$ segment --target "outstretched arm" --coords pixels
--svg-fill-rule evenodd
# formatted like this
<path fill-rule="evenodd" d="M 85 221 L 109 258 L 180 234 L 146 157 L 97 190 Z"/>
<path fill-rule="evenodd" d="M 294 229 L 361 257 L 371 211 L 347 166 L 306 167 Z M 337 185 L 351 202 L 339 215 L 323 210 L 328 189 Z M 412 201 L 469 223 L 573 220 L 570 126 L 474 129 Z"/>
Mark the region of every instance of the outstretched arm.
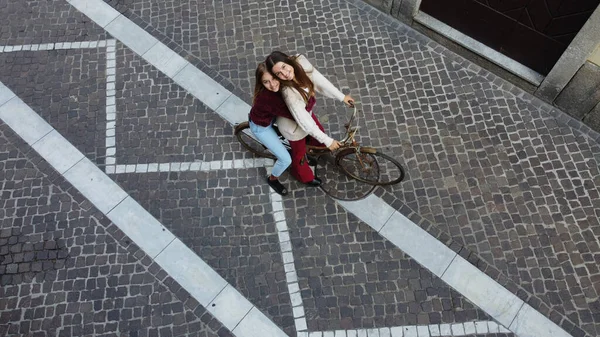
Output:
<path fill-rule="evenodd" d="M 320 142 L 324 144 L 328 147 L 330 147 L 334 141 L 334 140 L 319 129 L 309 112 L 307 112 L 305 108 L 306 104 L 300 93 L 294 88 L 287 87 L 282 90 L 283 97 L 291 113 L 299 126 L 306 132 Z"/>
<path fill-rule="evenodd" d="M 344 101 L 348 106 L 352 106 L 355 103 L 351 96 L 344 94 L 324 76 L 309 62 L 307 58 L 301 55 L 297 59 L 298 63 L 304 68 L 307 73 L 311 78 L 317 92 L 330 98 L 335 99 L 339 101 Z"/>

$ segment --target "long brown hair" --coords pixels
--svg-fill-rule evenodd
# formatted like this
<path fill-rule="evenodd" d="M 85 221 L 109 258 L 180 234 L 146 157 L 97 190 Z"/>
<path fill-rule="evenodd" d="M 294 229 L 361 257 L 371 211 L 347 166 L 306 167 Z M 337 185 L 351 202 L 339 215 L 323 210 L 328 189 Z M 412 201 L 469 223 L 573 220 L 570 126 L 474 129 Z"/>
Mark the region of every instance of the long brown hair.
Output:
<path fill-rule="evenodd" d="M 265 64 L 266 63 L 259 63 L 257 67 L 255 74 L 256 79 L 255 80 L 255 84 L 253 98 L 253 103 L 255 102 L 258 96 L 262 91 L 266 89 L 262 82 L 262 78 L 265 73 L 269 73 L 269 72 Z"/>
<path fill-rule="evenodd" d="M 306 103 L 310 97 L 315 95 L 314 85 L 310 78 L 306 73 L 303 68 L 296 60 L 297 57 L 292 57 L 280 51 L 273 51 L 267 58 L 265 62 L 267 68 L 270 73 L 277 78 L 278 78 L 273 72 L 272 70 L 275 64 L 279 62 L 283 62 L 293 67 L 294 71 L 294 79 L 290 81 L 279 79 L 283 86 L 295 88 L 302 96 Z M 308 89 L 308 94 L 304 89 Z"/>

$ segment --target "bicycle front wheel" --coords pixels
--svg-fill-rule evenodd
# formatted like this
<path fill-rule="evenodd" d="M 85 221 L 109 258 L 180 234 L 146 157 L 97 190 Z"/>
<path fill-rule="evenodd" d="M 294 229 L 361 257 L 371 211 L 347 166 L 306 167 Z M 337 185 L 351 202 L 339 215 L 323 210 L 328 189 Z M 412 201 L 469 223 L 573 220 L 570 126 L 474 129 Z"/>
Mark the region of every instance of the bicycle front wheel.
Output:
<path fill-rule="evenodd" d="M 336 163 L 344 173 L 353 178 L 366 183 L 374 185 L 384 186 L 396 184 L 402 181 L 405 175 L 404 169 L 399 162 L 385 154 L 377 152 L 373 149 L 369 147 L 369 151 L 359 151 L 352 149 L 340 153 L 336 158 Z"/>
<path fill-rule="evenodd" d="M 276 159 L 276 156 L 272 153 L 260 142 L 254 138 L 249 126 L 249 122 L 244 122 L 237 125 L 235 129 L 234 133 L 238 140 L 243 146 L 245 148 L 256 155 L 260 157 Z"/>

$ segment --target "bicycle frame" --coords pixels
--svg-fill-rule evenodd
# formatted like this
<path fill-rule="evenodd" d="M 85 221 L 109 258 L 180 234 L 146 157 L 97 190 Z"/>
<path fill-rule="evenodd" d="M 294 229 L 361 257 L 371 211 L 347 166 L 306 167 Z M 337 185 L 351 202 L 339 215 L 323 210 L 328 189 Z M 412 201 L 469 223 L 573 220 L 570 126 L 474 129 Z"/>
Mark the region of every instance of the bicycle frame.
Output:
<path fill-rule="evenodd" d="M 347 151 L 355 151 L 369 153 L 374 153 L 378 151 L 374 148 L 370 147 L 361 147 L 355 139 L 356 134 L 359 129 L 359 126 L 353 127 L 352 125 L 357 118 L 358 114 L 357 103 L 359 102 L 355 102 L 353 106 L 353 111 L 351 116 L 348 121 L 344 126 L 346 130 L 346 134 L 340 141 L 342 144 L 339 149 L 338 149 L 333 152 L 338 152 L 338 155 L 346 154 Z M 321 155 L 330 152 L 328 148 L 323 146 L 315 146 L 307 145 L 307 151 L 314 155 Z"/>

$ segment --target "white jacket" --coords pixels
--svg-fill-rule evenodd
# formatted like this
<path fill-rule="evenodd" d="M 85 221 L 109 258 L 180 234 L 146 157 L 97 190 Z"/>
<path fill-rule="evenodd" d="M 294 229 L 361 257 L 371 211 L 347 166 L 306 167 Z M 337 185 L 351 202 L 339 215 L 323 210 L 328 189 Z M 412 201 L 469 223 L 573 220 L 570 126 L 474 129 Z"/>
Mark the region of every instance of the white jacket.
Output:
<path fill-rule="evenodd" d="M 282 87 L 282 95 L 295 121 L 282 117 L 277 117 L 277 123 L 280 131 L 286 139 L 294 141 L 300 140 L 310 135 L 318 141 L 330 147 L 334 140 L 320 130 L 312 118 L 311 113 L 306 111 L 306 103 L 301 95 L 295 88 L 289 87 Z M 313 83 L 315 91 L 328 97 L 342 101 L 345 95 L 338 89 L 317 70 L 313 66 L 303 55 L 299 55 L 296 60 L 303 68 Z"/>

